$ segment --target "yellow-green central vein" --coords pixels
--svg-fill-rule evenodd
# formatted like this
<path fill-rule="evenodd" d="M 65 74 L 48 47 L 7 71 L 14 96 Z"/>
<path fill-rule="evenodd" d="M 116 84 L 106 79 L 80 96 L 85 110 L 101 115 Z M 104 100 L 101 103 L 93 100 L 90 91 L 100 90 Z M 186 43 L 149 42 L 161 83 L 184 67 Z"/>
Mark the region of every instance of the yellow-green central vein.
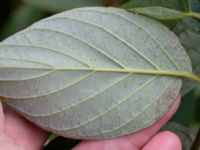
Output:
<path fill-rule="evenodd" d="M 19 69 L 30 69 L 47 70 L 64 71 L 86 71 L 103 72 L 109 72 L 124 73 L 141 74 L 152 75 L 169 76 L 179 77 L 183 78 L 187 78 L 191 79 L 200 83 L 200 77 L 199 77 L 191 72 L 179 71 L 161 70 L 156 70 L 140 69 L 128 68 L 124 69 L 112 68 L 77 68 L 58 68 L 51 68 L 46 67 L 42 68 L 36 67 L 30 68 L 32 67 L 0 67 L 0 69 L 12 69 L 10 68 Z"/>

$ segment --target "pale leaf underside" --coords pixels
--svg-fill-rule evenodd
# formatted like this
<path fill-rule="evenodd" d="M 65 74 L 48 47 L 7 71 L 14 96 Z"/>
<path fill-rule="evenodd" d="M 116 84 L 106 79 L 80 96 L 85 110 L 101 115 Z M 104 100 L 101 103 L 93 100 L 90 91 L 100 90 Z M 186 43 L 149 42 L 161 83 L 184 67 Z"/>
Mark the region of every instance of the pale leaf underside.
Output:
<path fill-rule="evenodd" d="M 143 70 L 144 71 L 152 70 L 157 72 L 168 71 L 179 72 L 191 72 L 191 68 L 190 61 L 183 48 L 175 35 L 165 27 L 159 23 L 145 17 L 133 14 L 117 8 L 107 8 L 96 7 L 92 8 L 86 8 L 76 9 L 59 14 L 43 20 L 7 39 L 0 44 L 0 96 L 7 99 L 7 104 L 23 115 L 24 117 L 45 129 L 66 137 L 82 139 L 99 139 L 116 137 L 130 133 L 148 126 L 152 124 L 166 113 L 176 97 L 181 87 L 182 79 L 172 76 L 162 76 L 154 74 L 137 73 L 133 71 Z"/>

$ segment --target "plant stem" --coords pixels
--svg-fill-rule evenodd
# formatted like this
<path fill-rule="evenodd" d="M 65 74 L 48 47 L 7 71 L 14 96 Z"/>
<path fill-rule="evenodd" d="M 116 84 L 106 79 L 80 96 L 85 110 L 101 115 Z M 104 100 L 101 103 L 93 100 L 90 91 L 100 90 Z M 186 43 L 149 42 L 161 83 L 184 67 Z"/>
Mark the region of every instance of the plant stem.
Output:
<path fill-rule="evenodd" d="M 190 12 L 185 14 L 188 16 L 195 17 L 195 18 L 200 19 L 200 14 L 195 12 Z"/>

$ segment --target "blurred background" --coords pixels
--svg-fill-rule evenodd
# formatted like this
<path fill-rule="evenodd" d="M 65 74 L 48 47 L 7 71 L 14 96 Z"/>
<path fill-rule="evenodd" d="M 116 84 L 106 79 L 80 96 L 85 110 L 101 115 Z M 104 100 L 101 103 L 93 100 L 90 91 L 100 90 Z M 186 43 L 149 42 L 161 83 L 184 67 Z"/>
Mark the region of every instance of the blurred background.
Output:
<path fill-rule="evenodd" d="M 41 19 L 62 11 L 71 9 L 79 7 L 92 6 L 103 6 L 126 7 L 130 7 L 128 8 L 156 5 L 176 9 L 183 11 L 187 11 L 188 7 L 192 7 L 191 9 L 196 12 L 200 12 L 200 2 L 197 0 L 190 0 L 190 6 L 184 5 L 187 4 L 186 0 L 0 0 L 0 41 L 4 40 L 4 39 L 13 34 L 25 28 L 35 22 Z M 195 87 L 182 97 L 182 102 L 180 107 L 178 111 L 171 121 L 180 123 L 182 125 L 190 129 L 190 130 L 194 136 L 197 131 L 200 124 L 200 88 L 198 85 L 196 89 Z M 195 56 L 197 57 L 197 61 L 200 62 L 200 49 L 200 25 L 199 20 L 195 20 L 195 27 L 190 21 L 190 30 L 194 30 L 198 37 L 188 37 L 185 39 L 190 40 L 189 45 L 184 43 L 183 44 L 185 47 L 187 49 L 191 47 L 194 49 L 198 49 L 199 54 Z M 173 25 L 169 25 L 174 32 L 177 28 L 177 24 L 182 23 L 177 21 L 172 23 Z"/>

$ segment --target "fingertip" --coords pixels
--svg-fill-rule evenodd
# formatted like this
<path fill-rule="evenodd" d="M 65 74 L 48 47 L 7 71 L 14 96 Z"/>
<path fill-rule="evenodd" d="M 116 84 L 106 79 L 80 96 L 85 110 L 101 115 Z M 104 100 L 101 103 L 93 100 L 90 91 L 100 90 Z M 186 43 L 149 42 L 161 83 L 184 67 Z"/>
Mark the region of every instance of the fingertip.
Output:
<path fill-rule="evenodd" d="M 49 133 L 37 127 L 25 119 L 14 111 L 9 108 L 5 108 L 4 111 L 5 115 L 5 119 L 4 123 L 5 129 L 6 134 L 10 137 L 15 140 L 16 143 L 21 146 L 26 148 L 27 149 L 33 150 L 40 149 L 46 140 L 47 140 Z"/>
<path fill-rule="evenodd" d="M 144 146 L 142 150 L 156 150 L 154 149 L 159 150 L 182 150 L 182 145 L 180 140 L 176 134 L 172 132 L 168 131 L 165 131 L 161 132 L 156 135 Z"/>

